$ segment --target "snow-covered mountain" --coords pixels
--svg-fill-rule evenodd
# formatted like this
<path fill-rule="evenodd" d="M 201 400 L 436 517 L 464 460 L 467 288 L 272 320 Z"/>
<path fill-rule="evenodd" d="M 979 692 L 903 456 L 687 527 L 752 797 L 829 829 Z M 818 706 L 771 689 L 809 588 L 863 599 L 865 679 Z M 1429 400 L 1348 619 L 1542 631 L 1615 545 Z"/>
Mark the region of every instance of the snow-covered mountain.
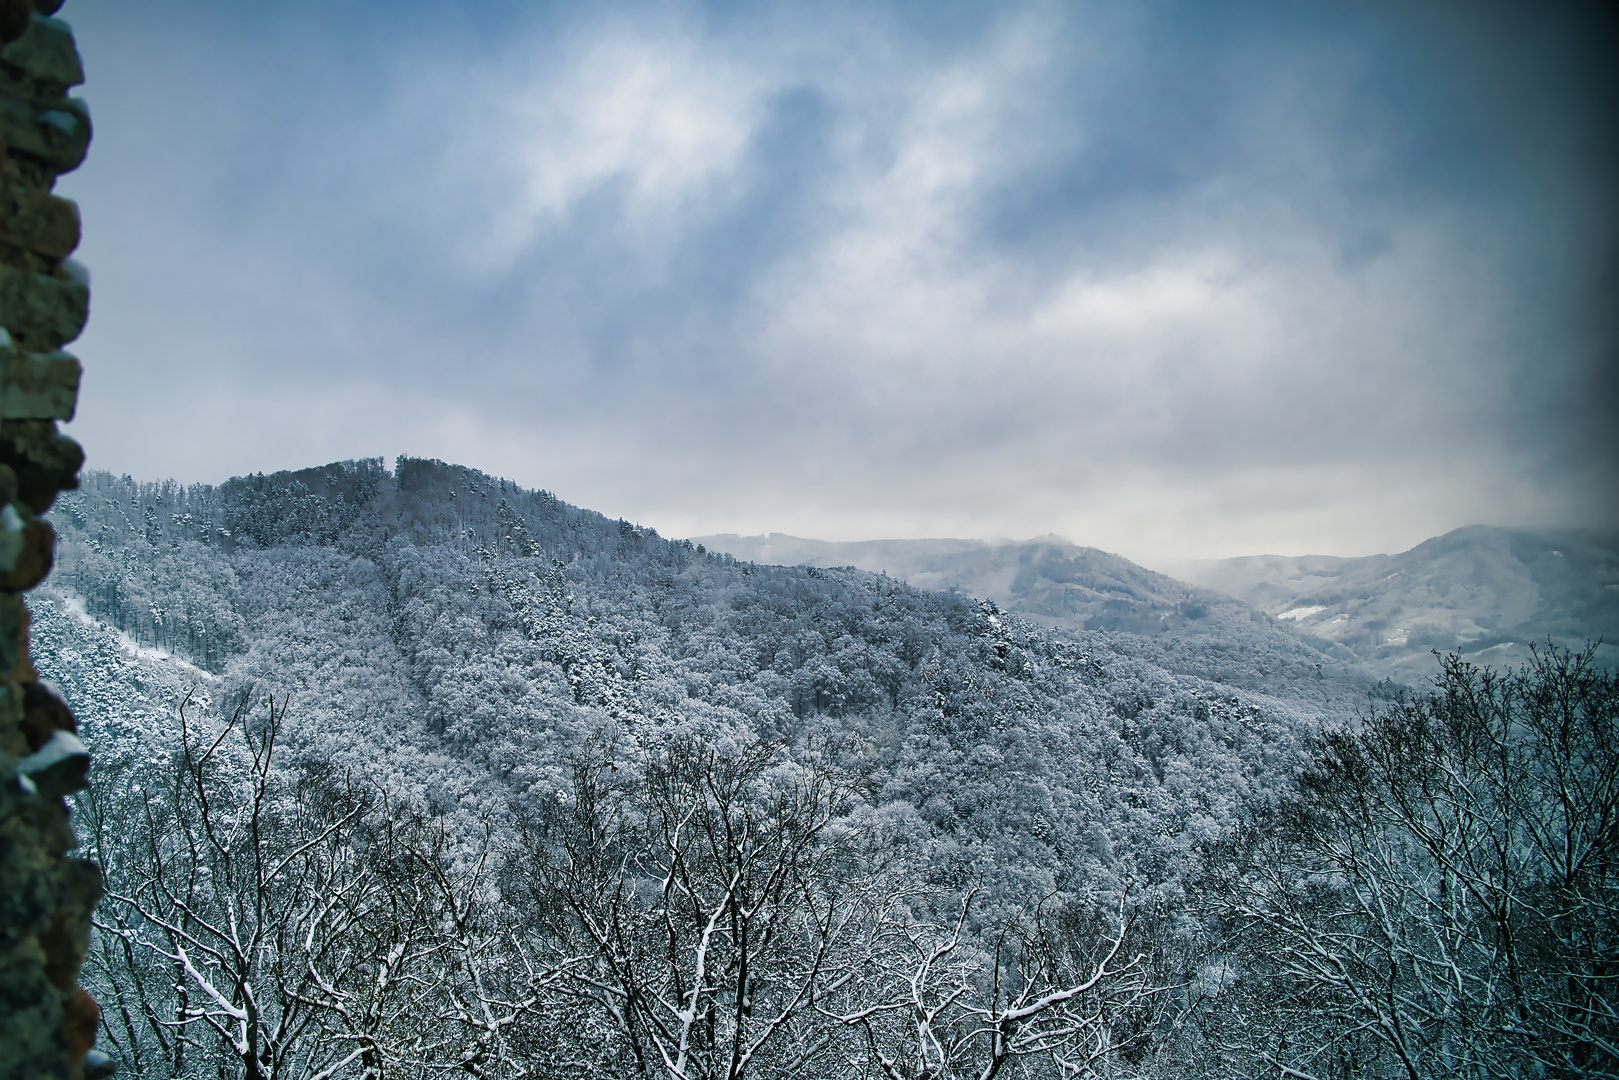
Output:
<path fill-rule="evenodd" d="M 1199 562 L 1173 568 L 1178 577 L 1227 593 L 1301 629 L 1352 650 L 1363 662 L 1397 676 L 1427 669 L 1431 650 L 1456 650 L 1475 661 L 1498 666 L 1524 663 L 1531 644 L 1552 639 L 1568 646 L 1603 638 L 1599 657 L 1611 666 L 1619 662 L 1619 535 L 1577 530 L 1536 530 L 1470 526 L 1430 539 L 1403 553 L 1352 558 L 1268 555 Z"/>
<path fill-rule="evenodd" d="M 194 1003 L 251 994 L 272 1016 L 312 1025 L 284 1042 L 301 1075 L 353 1080 L 379 1074 L 346 1047 L 372 1045 L 393 1075 L 435 1075 L 497 1061 L 485 1076 L 737 1076 L 723 1067 L 661 1071 L 628 1047 L 667 1014 L 743 1016 L 698 1032 L 703 1059 L 724 1064 L 744 1037 L 758 1078 L 896 1076 L 915 1001 L 946 1014 L 963 1066 L 933 1075 L 995 1075 L 1002 1030 L 1040 1038 L 1004 1075 L 1059 1080 L 1082 1051 L 1123 1080 L 1261 1075 L 1298 1046 L 1381 1064 L 1345 1075 L 1395 1074 L 1359 999 L 1336 1000 L 1284 957 L 1297 942 L 1381 923 L 1349 906 L 1397 887 L 1398 941 L 1467 940 L 1471 987 L 1500 982 L 1478 917 L 1435 927 L 1431 865 L 1408 856 L 1370 882 L 1348 876 L 1358 865 L 1363 803 L 1410 782 L 1339 769 L 1347 731 L 1403 735 L 1416 699 L 1393 693 L 1352 647 L 1301 630 L 1298 607 L 1328 587 L 1263 597 L 1277 612 L 1052 538 L 1007 546 L 948 540 L 841 546 L 787 538 L 672 540 L 471 469 L 402 457 L 391 471 L 378 459 L 189 487 L 90 473 L 50 511 L 60 539 L 50 586 L 30 596 L 35 664 L 72 706 L 98 756 L 78 820 L 109 885 L 91 980 L 98 1000 L 157 1004 L 102 1013 L 139 1075 L 222 1075 L 240 1055 L 227 1027 L 205 1031 Z M 1486 595 L 1522 573 L 1464 543 L 1367 580 L 1425 576 L 1435 597 L 1460 581 L 1522 622 L 1559 598 L 1570 628 L 1604 616 L 1588 585 L 1603 556 L 1569 544 L 1523 557 L 1535 593 Z M 1587 697 L 1585 742 L 1528 747 L 1525 760 L 1619 775 L 1612 749 L 1619 690 L 1564 652 L 1520 685 L 1573 686 Z M 1572 1011 L 1560 997 L 1491 1075 L 1519 1075 Z M 1429 966 L 1370 953 L 1356 978 L 1402 972 L 1400 994 L 1454 994 L 1423 982 Z M 1397 820 L 1371 839 L 1379 858 L 1418 849 Z M 699 990 L 658 996 L 630 1018 L 616 1003 L 679 979 Z M 1565 955 L 1525 997 L 1571 994 Z M 216 959 L 175 975 L 173 932 Z M 1612 838 L 1604 832 L 1591 895 L 1611 895 Z M 1614 786 L 1604 780 L 1583 820 L 1614 820 Z M 1357 582 L 1351 560 L 1308 567 L 1315 579 Z M 183 1072 L 170 1054 L 176 1025 L 192 1031 Z M 761 1036 L 749 1016 L 787 1016 L 795 1026 Z M 847 1016 L 889 1018 L 851 1043 Z M 1474 686 L 1476 671 L 1451 662 L 1450 687 Z M 1494 804 L 1468 811 L 1489 836 Z M 1347 882 L 1323 904 L 1321 881 Z M 1588 568 L 1559 577 L 1557 558 Z"/>
<path fill-rule="evenodd" d="M 1345 675 L 1359 672 L 1419 684 L 1433 672 L 1433 651 L 1459 650 L 1472 659 L 1494 665 L 1523 663 L 1532 643 L 1552 639 L 1570 647 L 1603 638 L 1599 656 L 1612 665 L 1619 656 L 1619 536 L 1568 530 L 1520 530 L 1474 526 L 1431 539 L 1405 553 L 1354 558 L 1266 555 L 1182 564 L 1156 573 L 1115 555 L 1050 537 L 1007 543 L 947 539 L 829 542 L 777 534 L 744 537 L 731 534 L 695 538 L 709 547 L 758 562 L 828 567 L 846 565 L 889 574 L 922 588 L 953 589 L 992 600 L 1045 626 L 1134 632 L 1169 646 L 1246 644 L 1322 664 Z"/>
<path fill-rule="evenodd" d="M 993 601 L 1006 610 L 1057 631 L 1103 631 L 1126 636 L 1158 664 L 1172 670 L 1286 697 L 1314 694 L 1332 684 L 1331 692 L 1359 694 L 1379 677 L 1350 650 L 1303 632 L 1219 591 L 1187 583 L 1140 566 L 1123 557 L 1049 536 L 1023 542 L 999 543 L 958 539 L 831 542 L 775 534 L 747 537 L 732 534 L 693 538 L 706 546 L 752 562 L 828 567 L 848 566 L 889 575 L 926 590 L 952 590 Z"/>

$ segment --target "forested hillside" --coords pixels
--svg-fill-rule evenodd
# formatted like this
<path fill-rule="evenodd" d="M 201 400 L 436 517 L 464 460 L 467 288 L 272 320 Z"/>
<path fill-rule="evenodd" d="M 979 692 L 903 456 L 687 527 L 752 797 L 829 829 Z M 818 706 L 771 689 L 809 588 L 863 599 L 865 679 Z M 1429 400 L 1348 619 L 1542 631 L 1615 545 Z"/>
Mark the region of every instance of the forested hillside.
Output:
<path fill-rule="evenodd" d="M 690 725 L 709 733 L 733 729 L 793 744 L 825 730 L 861 737 L 891 794 L 907 793 L 917 812 L 953 830 L 990 805 L 984 829 L 1003 814 L 1061 816 L 1055 805 L 1006 806 L 995 789 L 1001 754 L 1029 755 L 1030 783 L 1075 787 L 1060 771 L 1101 761 L 1178 806 L 1177 820 L 1215 807 L 1223 818 L 1258 778 L 1331 708 L 1277 700 L 1170 673 L 1141 659 L 1130 635 L 1096 632 L 1056 637 L 964 595 L 931 593 L 863 572 L 755 566 L 564 504 L 547 494 L 438 462 L 402 460 L 393 476 L 374 460 L 190 489 L 92 474 L 52 512 L 61 534 L 53 584 L 136 643 L 170 651 L 237 686 L 293 693 L 292 722 L 311 732 L 323 754 L 408 778 L 440 798 L 491 808 L 553 788 L 577 732 L 596 724 Z M 1219 781 L 1183 791 L 1172 778 L 1190 769 Z M 1000 841 L 1024 845 L 1044 829 L 1010 831 Z M 1048 853 L 1018 863 L 1050 864 Z M 918 774 L 942 781 L 924 790 Z M 1328 703 L 1347 710 L 1351 694 Z"/>
<path fill-rule="evenodd" d="M 1187 563 L 1156 573 L 1115 555 L 1049 537 L 1022 542 L 989 543 L 969 540 L 902 540 L 835 543 L 783 535 L 702 537 L 707 546 L 757 561 L 827 567 L 846 564 L 887 572 L 924 588 L 953 589 L 988 598 L 1047 626 L 1064 629 L 1122 629 L 1137 633 L 1167 667 L 1287 694 L 1300 685 L 1299 668 L 1320 664 L 1328 677 L 1352 683 L 1383 679 L 1418 685 L 1433 673 L 1433 651 L 1459 650 L 1478 662 L 1503 666 L 1528 662 L 1530 645 L 1550 638 L 1572 648 L 1601 638 L 1598 659 L 1612 667 L 1619 657 L 1619 538 L 1593 531 L 1508 529 L 1474 526 L 1433 538 L 1404 553 L 1353 558 L 1267 555 Z M 1260 653 L 1292 660 L 1262 671 L 1244 670 L 1245 661 Z"/>
<path fill-rule="evenodd" d="M 1022 542 L 993 543 L 957 540 L 897 540 L 835 543 L 774 534 L 750 537 L 721 535 L 698 538 L 709 547 L 762 563 L 831 567 L 845 565 L 888 573 L 923 589 L 954 590 L 995 601 L 1007 610 L 1064 634 L 1101 630 L 1121 632 L 1130 649 L 1168 669 L 1279 696 L 1341 701 L 1359 696 L 1382 676 L 1370 674 L 1353 650 L 1315 636 L 1216 589 L 1193 585 L 1141 567 L 1118 555 L 1072 544 L 1053 536 Z"/>
<path fill-rule="evenodd" d="M 1179 672 L 1165 643 L 1115 628 L 1054 632 L 962 593 L 929 592 L 868 571 L 752 565 L 455 465 L 401 458 L 392 472 L 371 460 L 190 488 L 92 474 L 56 504 L 57 568 L 37 606 L 38 663 L 113 755 L 85 813 L 110 885 L 93 972 L 124 1007 L 104 1014 L 108 1036 L 139 1075 L 424 1076 L 450 1067 L 488 1076 L 660 1076 L 1251 1075 L 1268 1060 L 1310 1064 L 1320 1076 L 1398 1055 L 1354 1010 L 1265 1012 L 1268 961 L 1240 960 L 1230 933 L 1260 901 L 1232 883 L 1252 861 L 1255 825 L 1286 811 L 1326 729 L 1370 703 L 1366 685 L 1250 639 L 1198 641 Z"/>

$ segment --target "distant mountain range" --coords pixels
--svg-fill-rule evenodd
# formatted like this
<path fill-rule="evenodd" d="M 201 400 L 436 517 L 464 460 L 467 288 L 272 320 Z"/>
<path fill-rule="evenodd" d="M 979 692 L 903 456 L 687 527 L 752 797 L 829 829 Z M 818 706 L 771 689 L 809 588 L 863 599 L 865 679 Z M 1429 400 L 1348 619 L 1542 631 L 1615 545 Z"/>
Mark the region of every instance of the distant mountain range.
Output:
<path fill-rule="evenodd" d="M 1124 558 L 1049 536 L 1011 544 L 949 539 L 830 542 L 776 534 L 746 537 L 730 534 L 692 538 L 708 547 L 757 563 L 829 567 L 846 565 L 891 575 L 923 588 L 952 589 L 994 600 L 1006 609 L 1054 627 L 1135 632 L 1172 641 L 1230 637 L 1235 627 L 1275 649 L 1317 651 L 1321 660 L 1406 682 L 1420 681 L 1433 671 L 1432 650 L 1458 650 L 1475 661 L 1497 665 L 1522 663 L 1531 643 L 1552 639 L 1569 646 L 1604 638 L 1600 652 L 1607 665 L 1619 664 L 1619 535 L 1570 530 L 1530 530 L 1472 526 L 1429 540 L 1404 553 L 1356 558 L 1267 555 L 1189 563 L 1155 573 Z"/>
<path fill-rule="evenodd" d="M 856 542 L 830 542 L 773 534 L 753 537 L 723 535 L 692 538 L 695 542 L 755 563 L 833 567 L 846 566 L 889 575 L 924 589 L 957 591 L 992 600 L 1004 608 L 1051 625 L 1148 634 L 1198 631 L 1220 607 L 1240 608 L 1243 621 L 1252 621 L 1248 604 L 1234 604 L 1231 597 L 1144 568 L 1122 557 L 1048 536 L 1024 542 L 994 544 L 972 540 L 887 540 Z"/>
<path fill-rule="evenodd" d="M 1309 633 L 1343 645 L 1385 670 L 1408 671 L 1432 650 L 1458 650 L 1482 663 L 1517 664 L 1527 657 L 1529 644 L 1550 639 L 1571 645 L 1601 638 L 1603 660 L 1612 667 L 1619 659 L 1619 534 L 1576 530 L 1534 530 L 1471 526 L 1428 540 L 1403 553 L 1356 558 L 1262 556 L 1197 562 L 1172 569 L 1183 579 L 1230 594 Z"/>

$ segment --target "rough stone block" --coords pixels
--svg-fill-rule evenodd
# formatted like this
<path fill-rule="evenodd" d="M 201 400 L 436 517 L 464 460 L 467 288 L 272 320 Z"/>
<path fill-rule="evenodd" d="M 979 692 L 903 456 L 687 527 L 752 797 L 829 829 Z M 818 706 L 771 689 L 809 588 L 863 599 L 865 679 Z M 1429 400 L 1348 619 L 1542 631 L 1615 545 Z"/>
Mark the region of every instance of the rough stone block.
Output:
<path fill-rule="evenodd" d="M 48 419 L 69 421 L 73 418 L 82 371 L 81 363 L 69 353 L 59 352 L 29 356 L 14 353 L 0 382 L 0 419 Z"/>
<path fill-rule="evenodd" d="M 87 321 L 89 308 L 89 289 L 87 283 L 65 274 L 61 276 L 32 273 L 11 267 L 0 266 L 0 324 L 24 350 L 34 353 L 50 353 L 77 337 Z"/>
<path fill-rule="evenodd" d="M 53 258 L 63 258 L 72 252 L 79 244 L 81 227 L 78 207 L 72 201 L 21 185 L 11 185 L 0 193 L 0 241 Z"/>
<path fill-rule="evenodd" d="M 23 34 L 0 50 L 0 61 L 41 82 L 64 88 L 80 85 L 84 80 L 82 65 L 70 27 L 64 21 L 36 14 L 32 16 Z"/>
<path fill-rule="evenodd" d="M 102 896 L 104 891 L 100 868 L 94 861 L 77 858 L 64 858 L 58 866 L 58 880 L 59 900 L 63 910 L 70 918 L 83 920 L 82 926 L 72 932 L 87 937 L 90 925 L 89 920 L 91 911 Z"/>
<path fill-rule="evenodd" d="M 20 628 L 17 647 L 17 662 L 8 675 L 14 682 L 24 684 L 37 681 L 39 677 L 36 669 L 32 667 L 29 643 L 29 629 L 31 614 L 26 604 L 22 604 L 20 611 Z M 7 595 L 0 592 L 0 596 Z"/>
<path fill-rule="evenodd" d="M 6 936 L 24 937 L 35 934 L 47 927 L 56 903 L 54 884 L 47 852 L 28 835 L 29 818 L 19 815 L 0 826 L 0 950 L 7 947 Z"/>
<path fill-rule="evenodd" d="M 25 34 L 29 27 L 32 4 L 27 0 L 0 0 L 0 42 L 7 43 L 13 42 Z"/>
<path fill-rule="evenodd" d="M 0 590 L 19 592 L 35 587 L 49 572 L 54 560 L 54 530 L 48 523 L 38 519 L 23 522 L 12 509 L 9 515 L 0 510 Z M 16 528 L 12 528 L 11 523 L 3 520 L 7 516 L 18 519 Z"/>
<path fill-rule="evenodd" d="M 26 522 L 13 503 L 8 503 L 0 507 L 0 573 L 9 573 L 15 566 L 23 551 L 25 539 L 24 529 Z"/>
<path fill-rule="evenodd" d="M 102 890 L 95 864 L 62 856 L 79 846 L 62 796 L 85 785 L 89 761 L 71 713 L 56 695 L 38 683 L 28 655 L 28 611 L 17 591 L 35 585 L 49 570 L 54 547 L 53 531 L 33 515 L 48 509 L 59 490 L 75 488 L 84 452 L 56 430 L 55 420 L 72 418 L 81 368 L 76 359 L 56 350 L 79 335 L 88 314 L 88 276 L 65 259 L 79 243 L 78 208 L 47 193 L 55 176 L 81 164 L 93 132 L 85 103 L 65 96 L 68 87 L 83 82 L 82 64 L 69 27 L 51 18 L 62 0 L 0 0 L 0 249 L 7 265 L 0 265 L 0 1080 L 99 1080 L 117 1068 L 104 1054 L 87 1055 L 94 1042 L 99 1011 L 94 1000 L 75 985 L 86 954 L 92 908 Z"/>
<path fill-rule="evenodd" d="M 83 789 L 87 781 L 90 760 L 88 752 L 77 736 L 69 732 L 57 730 L 39 750 L 18 762 L 17 774 L 29 777 L 42 797 L 55 798 Z"/>
<path fill-rule="evenodd" d="M 54 421 L 28 420 L 0 421 L 0 464 L 9 467 L 15 476 L 17 499 L 35 514 L 45 514 L 60 490 L 75 490 L 78 485 L 78 471 L 84 460 L 83 449 L 71 439 L 58 433 Z"/>
<path fill-rule="evenodd" d="M 84 160 L 92 134 L 88 108 L 82 100 L 75 98 L 47 99 L 23 93 L 17 87 L 0 85 L 0 138 L 4 139 L 8 152 L 28 155 L 44 163 L 57 173 L 72 171 Z"/>
<path fill-rule="evenodd" d="M 61 857 L 79 847 L 80 843 L 73 830 L 69 810 L 63 798 L 43 798 L 36 791 L 24 806 L 24 816 L 30 821 L 33 843 L 50 857 L 46 872 L 53 872 Z M 19 774 L 19 783 L 27 779 Z"/>
<path fill-rule="evenodd" d="M 94 1044 L 96 1029 L 99 1018 L 99 1007 L 87 991 L 79 988 L 64 1005 L 63 1033 L 68 1058 L 77 1060 L 83 1057 Z"/>
<path fill-rule="evenodd" d="M 29 753 L 39 751 L 56 731 L 66 731 L 77 735 L 77 722 L 67 704 L 43 682 L 24 684 L 24 713 L 19 725 L 27 742 Z"/>
<path fill-rule="evenodd" d="M 15 593 L 0 592 L 0 677 L 14 670 L 24 650 L 24 607 L 20 596 Z"/>
<path fill-rule="evenodd" d="M 66 1045 L 63 1028 L 63 1010 L 59 997 L 45 975 L 37 947 L 30 941 L 0 957 L 0 1045 L 6 1052 L 0 1060 L 0 1080 L 65 1080 L 67 1073 Z"/>
<path fill-rule="evenodd" d="M 58 909 L 48 930 L 40 940 L 46 956 L 46 974 L 60 990 L 71 990 L 79 977 L 89 942 L 92 910 L 104 891 L 99 867 L 95 863 L 75 858 L 64 858 L 57 868 Z"/>
<path fill-rule="evenodd" d="M 4 820 L 17 809 L 17 799 L 24 795 L 15 775 L 15 761 L 33 752 L 20 728 L 23 719 L 26 714 L 24 689 L 20 684 L 0 682 L 0 821 Z"/>

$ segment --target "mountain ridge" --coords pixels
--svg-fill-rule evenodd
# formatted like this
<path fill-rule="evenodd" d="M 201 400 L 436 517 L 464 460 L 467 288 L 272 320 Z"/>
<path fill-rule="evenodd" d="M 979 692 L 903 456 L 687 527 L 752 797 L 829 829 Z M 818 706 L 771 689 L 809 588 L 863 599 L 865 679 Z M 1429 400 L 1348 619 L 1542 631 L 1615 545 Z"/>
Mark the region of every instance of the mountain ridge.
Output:
<path fill-rule="evenodd" d="M 657 965 L 699 952 L 666 946 L 670 908 L 643 867 L 610 846 L 606 878 L 569 876 L 606 843 L 655 853 L 685 842 L 684 822 L 725 792 L 749 792 L 709 821 L 753 835 L 750 815 L 829 777 L 848 794 L 825 833 L 845 853 L 806 868 L 805 899 L 882 889 L 848 946 L 851 964 L 869 970 L 869 945 L 890 940 L 909 958 L 917 927 L 934 927 L 964 946 L 943 993 L 994 984 L 1009 926 L 1070 951 L 1139 933 L 1143 985 L 1174 986 L 1212 970 L 1221 994 L 1235 993 L 1225 938 L 1209 938 L 1208 866 L 1293 797 L 1323 733 L 1339 730 L 1400 690 L 1372 678 L 1347 646 L 1310 638 L 1239 600 L 1055 539 L 1020 546 L 932 545 L 936 569 L 1004 590 L 1027 615 L 957 590 L 930 590 L 856 568 L 761 565 L 445 462 L 400 458 L 391 472 L 375 459 L 188 487 L 91 472 L 49 512 L 59 534 L 56 575 L 34 598 L 35 667 L 63 693 L 101 755 L 96 845 L 119 917 L 159 948 L 162 929 L 130 902 L 159 862 L 198 817 L 191 796 L 154 815 L 152 802 L 176 792 L 240 808 L 272 789 L 286 811 L 374 815 L 330 848 L 347 860 L 398 826 L 433 837 L 430 862 L 377 859 L 379 896 L 397 896 L 400 867 L 487 867 L 464 883 L 503 932 L 412 977 L 399 1014 L 419 1023 L 422 999 L 502 971 L 532 974 L 531 957 L 593 955 L 574 923 L 556 924 L 556 895 L 644 897 L 630 912 L 658 947 L 623 951 Z M 589 1002 L 570 989 L 565 1000 L 536 999 L 504 1054 L 523 1053 L 527 1075 L 574 1075 L 602 1041 Z M 1203 1044 L 1157 1006 L 1131 1012 L 1137 1054 L 1118 1075 L 1205 1075 Z M 184 1014 L 188 984 L 140 950 L 104 950 L 90 972 L 100 988 L 143 986 L 160 1018 Z M 250 698 L 260 703 L 209 786 L 188 770 L 214 753 L 178 754 L 183 706 L 190 738 L 222 739 Z M 302 970 L 296 933 L 291 952 L 253 953 L 251 977 L 274 1002 L 281 970 Z M 260 883 L 211 873 L 221 910 L 258 910 Z M 306 896 L 299 869 L 277 893 L 301 919 L 324 919 L 325 898 Z M 1244 961 L 1257 1009 L 1277 1001 L 1264 961 Z M 804 1076 L 803 1059 L 784 1054 L 759 1076 Z M 247 758 L 261 763 L 269 788 L 240 787 Z M 458 1034 L 441 1055 L 448 1070 L 471 1061 Z M 387 906 L 356 942 L 397 929 Z M 904 900 L 898 938 L 885 928 L 890 896 Z M 376 966 L 354 967 L 357 992 L 373 992 Z M 641 820 L 683 823 L 634 835 L 617 831 Z M 1248 998 L 1225 998 L 1244 1024 Z"/>
<path fill-rule="evenodd" d="M 892 574 L 920 588 L 954 588 L 990 599 L 1047 626 L 1206 636 L 1208 627 L 1243 617 L 1234 600 L 1267 628 L 1340 663 L 1361 665 L 1383 677 L 1420 682 L 1431 666 L 1431 652 L 1455 649 L 1495 666 L 1526 662 L 1532 642 L 1577 646 L 1603 638 L 1598 658 L 1611 665 L 1619 659 L 1619 535 L 1593 530 L 1468 526 L 1425 541 L 1402 553 L 1359 557 L 1263 555 L 1193 562 L 1155 572 L 1120 556 L 1050 536 L 1013 542 L 947 539 L 832 542 L 775 534 L 748 537 L 723 533 L 693 540 L 753 561 L 794 561 L 803 565 L 848 565 Z M 1212 611 L 1223 618 L 1198 625 Z M 1568 565 L 1545 564 L 1546 559 L 1568 559 Z"/>
<path fill-rule="evenodd" d="M 1267 555 L 1189 563 L 1178 568 L 1189 580 L 1230 594 L 1321 637 L 1345 645 L 1370 662 L 1392 672 L 1410 671 L 1431 650 L 1453 650 L 1490 665 L 1520 665 L 1529 659 L 1530 646 L 1552 641 L 1569 646 L 1602 639 L 1598 658 L 1612 667 L 1619 657 L 1619 532 L 1566 528 L 1531 529 L 1473 525 L 1426 540 L 1404 552 L 1357 557 Z"/>

